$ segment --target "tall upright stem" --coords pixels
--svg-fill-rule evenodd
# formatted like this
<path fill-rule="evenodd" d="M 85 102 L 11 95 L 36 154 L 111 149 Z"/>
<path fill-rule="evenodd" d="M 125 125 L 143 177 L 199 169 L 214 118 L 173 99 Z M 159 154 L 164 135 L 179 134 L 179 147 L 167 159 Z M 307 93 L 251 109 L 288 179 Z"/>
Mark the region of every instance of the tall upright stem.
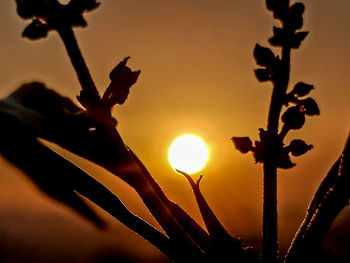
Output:
<path fill-rule="evenodd" d="M 264 201 L 263 206 L 263 242 L 262 253 L 263 263 L 276 263 L 278 257 L 277 224 L 277 170 L 275 165 L 271 162 L 266 162 L 264 165 L 264 193 L 263 197 Z"/>
<path fill-rule="evenodd" d="M 276 263 L 278 260 L 278 240 L 277 217 L 277 164 L 279 156 L 279 150 L 277 140 L 279 140 L 278 135 L 278 127 L 281 109 L 283 104 L 283 97 L 286 92 L 288 86 L 290 70 L 290 47 L 282 47 L 282 55 L 281 66 L 278 78 L 274 82 L 273 91 L 269 111 L 267 128 L 267 132 L 270 138 L 273 138 L 269 142 L 268 148 L 270 153 L 264 163 L 263 169 L 264 173 L 263 200 L 263 240 L 262 257 L 263 263 Z"/>

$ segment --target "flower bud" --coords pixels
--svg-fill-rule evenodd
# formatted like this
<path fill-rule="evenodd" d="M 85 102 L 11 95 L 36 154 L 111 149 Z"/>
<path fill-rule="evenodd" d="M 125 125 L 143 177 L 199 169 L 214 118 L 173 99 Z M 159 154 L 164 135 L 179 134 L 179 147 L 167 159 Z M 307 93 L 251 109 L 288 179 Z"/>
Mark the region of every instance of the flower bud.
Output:
<path fill-rule="evenodd" d="M 242 153 L 244 154 L 254 149 L 253 148 L 252 142 L 249 137 L 233 137 L 232 140 L 236 149 Z"/>
<path fill-rule="evenodd" d="M 288 128 L 296 130 L 302 128 L 305 122 L 305 118 L 304 113 L 300 112 L 299 108 L 295 106 L 287 109 L 285 113 L 282 116 L 282 122 L 285 123 L 288 127 Z"/>
<path fill-rule="evenodd" d="M 307 115 L 313 116 L 314 115 L 319 115 L 320 113 L 320 111 L 317 104 L 314 99 L 310 98 L 306 98 L 308 99 L 301 100 L 299 103 L 299 106 L 302 112 L 303 112 Z"/>
<path fill-rule="evenodd" d="M 114 68 L 109 75 L 111 82 L 109 86 L 101 99 L 111 107 L 116 104 L 123 104 L 127 98 L 128 94 L 129 94 L 129 90 L 133 84 L 135 84 L 140 73 L 140 71 L 133 71 L 125 65 L 130 57 L 127 57 Z"/>
<path fill-rule="evenodd" d="M 307 84 L 303 82 L 298 82 L 294 87 L 291 93 L 296 96 L 301 97 L 306 96 L 314 87 L 313 85 Z"/>
<path fill-rule="evenodd" d="M 43 23 L 39 20 L 38 19 L 34 19 L 32 23 L 27 26 L 23 32 L 22 36 L 31 39 L 37 39 L 46 37 L 49 29 L 48 25 Z"/>
<path fill-rule="evenodd" d="M 308 151 L 312 149 L 314 147 L 311 145 L 307 145 L 303 140 L 295 139 L 297 140 L 292 140 L 289 146 L 288 147 L 290 151 L 293 156 L 299 156 L 304 154 Z"/>
<path fill-rule="evenodd" d="M 268 48 L 263 47 L 258 44 L 256 44 L 254 51 L 254 57 L 258 65 L 265 66 L 270 66 L 274 63 L 275 57 L 275 56 L 272 51 Z"/>

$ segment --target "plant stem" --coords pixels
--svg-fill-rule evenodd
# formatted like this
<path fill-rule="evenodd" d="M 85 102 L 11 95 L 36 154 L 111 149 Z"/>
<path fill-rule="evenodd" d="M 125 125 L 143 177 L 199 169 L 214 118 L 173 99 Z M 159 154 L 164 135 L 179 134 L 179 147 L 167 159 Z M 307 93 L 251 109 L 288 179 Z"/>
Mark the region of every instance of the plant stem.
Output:
<path fill-rule="evenodd" d="M 278 253 L 277 228 L 277 170 L 276 165 L 271 162 L 264 162 L 264 174 L 263 213 L 263 240 L 262 255 L 263 263 L 277 263 Z"/>
<path fill-rule="evenodd" d="M 288 86 L 290 70 L 290 47 L 286 46 L 282 48 L 282 57 L 279 75 L 274 82 L 273 92 L 270 104 L 267 128 L 267 132 L 272 140 L 268 142 L 269 154 L 268 158 L 265 160 L 263 169 L 264 173 L 263 200 L 263 238 L 262 259 L 263 263 L 276 263 L 278 260 L 278 241 L 277 218 L 277 163 L 279 155 L 278 132 L 278 127 L 281 109 L 283 104 L 283 97 L 285 94 Z"/>
<path fill-rule="evenodd" d="M 96 105 L 103 108 L 103 104 L 87 67 L 80 51 L 72 29 L 68 26 L 62 25 L 57 30 L 63 41 L 82 87 L 82 92 L 79 100 L 90 113 L 90 117 L 104 127 L 106 134 L 104 139 L 110 142 L 113 149 L 110 153 L 106 148 L 97 161 L 86 156 L 86 149 L 78 154 L 100 165 L 118 176 L 133 187 L 134 187 L 151 213 L 168 235 L 175 249 L 182 251 L 181 255 L 186 262 L 206 262 L 207 258 L 203 252 L 184 229 L 174 216 L 167 205 L 170 200 L 162 198 L 152 184 L 153 178 L 147 178 L 138 167 L 130 170 L 126 169 L 120 169 L 121 164 L 125 164 L 135 165 L 135 163 L 128 163 L 133 159 L 129 154 L 123 155 L 128 151 L 114 125 L 110 125 L 111 123 L 101 121 L 101 118 L 109 119 L 110 115 L 106 116 L 111 111 L 99 111 L 99 107 L 93 107 Z M 98 150 L 92 146 L 90 151 L 97 152 Z M 68 150 L 72 145 L 69 143 L 67 148 Z M 105 154 L 106 158 L 101 158 Z"/>
<path fill-rule="evenodd" d="M 65 46 L 74 68 L 76 72 L 83 91 L 88 97 L 100 100 L 99 94 L 92 78 L 90 74 L 87 66 L 79 48 L 78 44 L 73 31 L 71 27 L 67 26 L 62 26 L 59 28 L 57 30 L 64 43 Z"/>

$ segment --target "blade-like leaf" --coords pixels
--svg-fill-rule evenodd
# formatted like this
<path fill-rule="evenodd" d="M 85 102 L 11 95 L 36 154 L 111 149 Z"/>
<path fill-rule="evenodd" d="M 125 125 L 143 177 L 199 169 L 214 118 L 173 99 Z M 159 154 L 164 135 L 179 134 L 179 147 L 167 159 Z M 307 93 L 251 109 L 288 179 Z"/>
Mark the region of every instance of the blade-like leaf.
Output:
<path fill-rule="evenodd" d="M 164 229 L 174 244 L 183 251 L 186 256 L 186 260 L 202 261 L 206 262 L 206 257 L 177 220 L 166 205 L 169 200 L 161 198 L 150 182 L 152 180 L 153 184 L 157 184 L 152 177 L 147 178 L 135 161 L 112 123 L 108 122 L 100 122 L 97 117 L 85 111 L 72 113 L 67 109 L 63 102 L 61 108 L 53 107 L 38 99 L 34 99 L 35 103 L 29 103 L 29 101 L 22 99 L 29 96 L 26 92 L 26 88 L 24 88 L 9 97 L 2 102 L 8 106 L 6 110 L 15 116 L 21 118 L 21 122 L 34 131 L 35 135 L 53 142 L 68 150 L 85 158 L 105 168 L 135 188 L 149 210 Z M 54 92 L 49 95 L 60 100 L 66 100 Z M 47 94 L 45 87 L 40 92 Z M 22 116 L 22 108 L 24 113 L 29 112 L 26 116 Z M 16 110 L 11 112 L 13 106 Z M 2 111 L 1 106 L 0 102 L 0 111 Z M 26 101 L 25 106 L 23 102 Z"/>
<path fill-rule="evenodd" d="M 2 155 L 15 165 L 24 171 L 33 182 L 43 191 L 50 196 L 71 207 L 79 213 L 99 226 L 104 226 L 104 222 L 89 208 L 76 192 L 84 196 L 109 213 L 128 227 L 143 237 L 154 245 L 171 258 L 177 259 L 178 258 L 167 237 L 143 220 L 131 213 L 117 197 L 101 184 L 83 171 L 56 153 L 50 150 L 38 142 L 33 136 L 30 131 L 11 115 L 1 112 L 0 117 L 3 127 L 0 138 L 0 151 Z"/>
<path fill-rule="evenodd" d="M 290 246 L 284 263 L 311 262 L 321 247 L 322 242 L 332 223 L 343 208 L 348 205 L 350 194 L 350 142 L 349 138 L 343 152 L 331 169 L 321 184 L 309 206 L 306 216 L 294 238 Z"/>
<path fill-rule="evenodd" d="M 26 173 L 40 188 L 42 190 L 50 196 L 58 200 L 71 207 L 76 211 L 99 226 L 104 226 L 103 221 L 96 215 L 94 211 L 87 206 L 79 196 L 75 193 L 73 189 L 62 180 L 62 172 L 59 165 L 56 160 L 49 154 L 49 150 L 45 147 L 39 144 L 33 135 L 14 117 L 8 114 L 1 112 L 0 116 L 2 127 L 0 131 L 0 151 L 3 156 Z"/>
<path fill-rule="evenodd" d="M 199 178 L 195 183 L 191 176 L 184 172 L 179 170 L 175 170 L 179 173 L 183 175 L 187 179 L 191 186 L 194 194 L 203 219 L 213 242 L 213 247 L 209 256 L 212 257 L 213 262 L 226 262 L 230 261 L 235 262 L 246 262 L 257 263 L 259 258 L 258 252 L 251 248 L 243 248 L 241 240 L 230 235 L 219 221 L 207 202 L 200 190 L 199 185 L 203 177 L 202 174 Z"/>

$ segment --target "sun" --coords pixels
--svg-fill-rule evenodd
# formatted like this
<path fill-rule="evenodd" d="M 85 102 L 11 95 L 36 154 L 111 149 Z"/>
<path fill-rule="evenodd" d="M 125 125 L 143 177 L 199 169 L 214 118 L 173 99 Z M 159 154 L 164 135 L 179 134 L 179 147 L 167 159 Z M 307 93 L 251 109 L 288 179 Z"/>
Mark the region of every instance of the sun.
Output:
<path fill-rule="evenodd" d="M 169 148 L 168 153 L 168 159 L 171 166 L 175 169 L 191 174 L 198 172 L 204 168 L 208 161 L 209 157 L 209 150 L 207 145 L 202 138 L 196 135 L 192 134 L 186 134 L 178 137 L 173 141 Z"/>

